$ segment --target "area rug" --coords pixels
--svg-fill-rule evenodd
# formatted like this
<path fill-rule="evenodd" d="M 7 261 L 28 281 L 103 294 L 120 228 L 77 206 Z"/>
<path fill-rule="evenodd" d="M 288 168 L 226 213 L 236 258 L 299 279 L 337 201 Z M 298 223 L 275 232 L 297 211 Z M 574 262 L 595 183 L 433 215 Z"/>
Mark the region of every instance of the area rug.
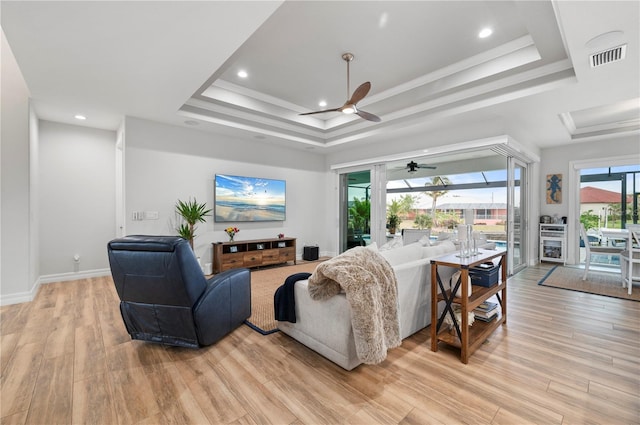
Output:
<path fill-rule="evenodd" d="M 326 258 L 315 261 L 298 261 L 298 265 L 278 266 L 274 266 L 251 271 L 251 297 L 252 315 L 244 322 L 250 327 L 263 335 L 267 335 L 278 331 L 274 313 L 274 295 L 277 288 L 282 285 L 287 277 L 293 274 L 304 272 L 312 273 L 320 262 L 326 260 Z"/>
<path fill-rule="evenodd" d="M 554 266 L 538 283 L 539 285 L 552 287 L 605 296 L 636 301 L 640 301 L 640 288 L 634 288 L 630 296 L 627 292 L 627 288 L 622 288 L 621 278 L 621 274 L 593 271 L 590 270 L 588 275 L 587 280 L 583 281 L 584 269 L 559 266 Z"/>

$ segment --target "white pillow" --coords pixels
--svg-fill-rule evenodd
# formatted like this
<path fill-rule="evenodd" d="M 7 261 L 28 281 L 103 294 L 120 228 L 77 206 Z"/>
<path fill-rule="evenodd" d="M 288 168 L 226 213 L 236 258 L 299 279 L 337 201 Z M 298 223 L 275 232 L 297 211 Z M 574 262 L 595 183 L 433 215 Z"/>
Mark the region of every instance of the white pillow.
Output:
<path fill-rule="evenodd" d="M 452 234 L 453 233 L 445 232 L 440 232 L 438 235 L 438 236 L 437 240 L 441 241 L 443 240 L 447 240 L 451 238 Z"/>
<path fill-rule="evenodd" d="M 418 242 L 423 246 L 431 246 L 431 240 L 429 236 L 425 235 L 418 240 Z"/>
<path fill-rule="evenodd" d="M 422 252 L 423 248 L 418 242 L 411 244 L 395 249 L 380 251 L 380 254 L 393 266 L 416 260 L 422 259 Z"/>
<path fill-rule="evenodd" d="M 474 231 L 472 235 L 473 239 L 475 239 L 479 241 L 486 242 L 487 240 L 487 235 L 483 232 L 478 231 Z"/>
<path fill-rule="evenodd" d="M 378 247 L 376 242 L 374 241 L 372 242 L 365 247 L 371 250 L 376 252 L 378 251 Z"/>
<path fill-rule="evenodd" d="M 455 252 L 456 248 L 454 244 L 450 240 L 446 240 L 432 246 L 424 247 L 422 249 L 422 258 L 432 258 L 444 255 L 450 253 Z"/>
<path fill-rule="evenodd" d="M 379 251 L 384 251 L 399 248 L 403 246 L 403 243 L 402 238 L 393 238 L 392 240 L 386 243 L 379 248 Z"/>

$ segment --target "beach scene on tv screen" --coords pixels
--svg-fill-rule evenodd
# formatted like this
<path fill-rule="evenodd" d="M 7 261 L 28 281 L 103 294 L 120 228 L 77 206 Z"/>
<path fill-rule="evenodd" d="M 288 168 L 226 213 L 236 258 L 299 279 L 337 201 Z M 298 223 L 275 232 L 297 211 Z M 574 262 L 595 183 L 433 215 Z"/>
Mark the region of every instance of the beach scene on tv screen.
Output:
<path fill-rule="evenodd" d="M 286 185 L 284 180 L 279 180 L 250 177 L 227 175 L 215 175 L 215 222 L 265 221 L 285 221 L 285 203 Z"/>

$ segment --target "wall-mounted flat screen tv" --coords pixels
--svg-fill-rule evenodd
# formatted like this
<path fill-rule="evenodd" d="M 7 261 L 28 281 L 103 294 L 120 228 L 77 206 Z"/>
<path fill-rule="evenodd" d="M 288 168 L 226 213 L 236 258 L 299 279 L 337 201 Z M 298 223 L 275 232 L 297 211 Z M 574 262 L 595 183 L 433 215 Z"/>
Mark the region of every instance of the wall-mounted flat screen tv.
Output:
<path fill-rule="evenodd" d="M 286 182 L 282 180 L 218 174 L 215 176 L 214 193 L 214 210 L 215 222 L 244 222 L 267 221 L 284 221 L 286 213 Z"/>

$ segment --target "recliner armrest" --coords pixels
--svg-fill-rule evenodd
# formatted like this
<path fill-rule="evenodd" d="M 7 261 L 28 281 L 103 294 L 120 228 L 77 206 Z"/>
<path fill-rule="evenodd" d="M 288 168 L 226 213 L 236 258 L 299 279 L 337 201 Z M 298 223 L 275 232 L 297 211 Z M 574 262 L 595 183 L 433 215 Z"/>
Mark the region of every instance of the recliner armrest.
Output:
<path fill-rule="evenodd" d="M 215 342 L 244 322 L 251 314 L 251 277 L 249 269 L 235 269 L 220 273 L 207 280 L 207 287 L 193 308 L 193 312 L 199 340 L 202 345 L 208 345 Z"/>

